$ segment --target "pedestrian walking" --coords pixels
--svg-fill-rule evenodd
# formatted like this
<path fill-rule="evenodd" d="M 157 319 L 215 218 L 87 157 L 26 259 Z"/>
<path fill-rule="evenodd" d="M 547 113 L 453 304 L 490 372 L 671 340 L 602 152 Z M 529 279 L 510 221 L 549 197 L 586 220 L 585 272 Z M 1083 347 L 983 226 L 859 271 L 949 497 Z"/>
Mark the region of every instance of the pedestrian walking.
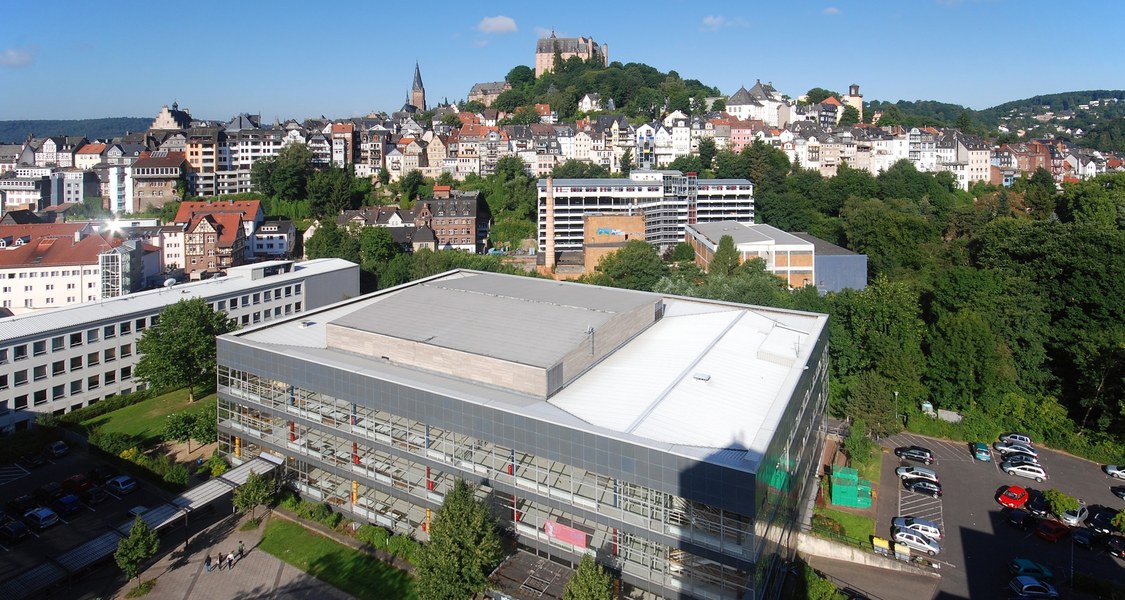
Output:
<path fill-rule="evenodd" d="M 227 562 L 227 566 L 228 570 L 229 570 L 233 569 L 234 559 L 234 552 L 229 552 L 226 559 Z"/>
<path fill-rule="evenodd" d="M 213 566 L 212 559 L 210 554 L 208 554 L 205 559 L 205 567 L 206 571 L 210 572 L 213 570 Z"/>
<path fill-rule="evenodd" d="M 224 560 L 221 552 L 217 552 L 216 559 L 217 567 L 220 571 L 224 569 Z"/>
<path fill-rule="evenodd" d="M 240 562 L 244 556 L 244 545 L 242 541 L 240 540 L 238 544 L 237 555 Z"/>

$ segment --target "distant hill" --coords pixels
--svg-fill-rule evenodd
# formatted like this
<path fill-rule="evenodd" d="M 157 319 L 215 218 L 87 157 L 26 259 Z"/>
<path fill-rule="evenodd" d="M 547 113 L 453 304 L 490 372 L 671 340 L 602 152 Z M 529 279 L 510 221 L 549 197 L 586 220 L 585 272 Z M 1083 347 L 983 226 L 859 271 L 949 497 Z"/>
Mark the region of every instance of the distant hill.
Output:
<path fill-rule="evenodd" d="M 73 120 L 22 120 L 0 121 L 0 143 L 22 143 L 30 135 L 38 137 L 70 135 L 75 136 L 84 136 L 89 139 L 106 139 L 122 135 L 128 132 L 145 131 L 152 123 L 152 117 L 118 117 L 108 118 Z"/>

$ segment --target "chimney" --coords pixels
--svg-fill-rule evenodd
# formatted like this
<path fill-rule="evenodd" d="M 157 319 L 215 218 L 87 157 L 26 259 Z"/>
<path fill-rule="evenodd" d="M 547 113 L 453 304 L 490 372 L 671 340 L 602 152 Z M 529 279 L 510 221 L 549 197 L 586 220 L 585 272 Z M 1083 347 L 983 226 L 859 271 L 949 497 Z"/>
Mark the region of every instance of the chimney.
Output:
<path fill-rule="evenodd" d="M 555 241 L 554 208 L 553 179 L 549 174 L 546 181 L 546 219 L 545 242 L 545 267 L 549 270 L 553 270 L 555 266 Z"/>
<path fill-rule="evenodd" d="M 74 243 L 78 243 L 82 240 L 84 236 L 82 231 L 77 229 L 74 233 Z"/>

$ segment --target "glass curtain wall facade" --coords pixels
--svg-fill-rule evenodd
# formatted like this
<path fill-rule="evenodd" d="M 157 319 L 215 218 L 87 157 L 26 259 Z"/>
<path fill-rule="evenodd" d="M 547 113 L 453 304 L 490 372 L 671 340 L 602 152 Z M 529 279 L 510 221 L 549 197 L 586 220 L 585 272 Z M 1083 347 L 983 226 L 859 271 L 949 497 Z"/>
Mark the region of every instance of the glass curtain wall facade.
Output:
<path fill-rule="evenodd" d="M 808 495 L 822 445 L 827 389 L 826 339 L 822 339 L 788 406 L 782 426 L 773 438 L 757 474 L 730 467 L 721 449 L 714 460 L 699 461 L 412 388 L 250 348 L 220 349 L 219 386 L 220 449 L 237 461 L 266 451 L 284 456 L 291 481 L 307 499 L 326 502 L 356 518 L 424 539 L 430 517 L 458 477 L 480 485 L 496 516 L 532 551 L 573 561 L 588 553 L 631 585 L 665 597 L 716 598 L 776 598 L 780 592 L 779 561 L 792 558 L 803 499 Z"/>

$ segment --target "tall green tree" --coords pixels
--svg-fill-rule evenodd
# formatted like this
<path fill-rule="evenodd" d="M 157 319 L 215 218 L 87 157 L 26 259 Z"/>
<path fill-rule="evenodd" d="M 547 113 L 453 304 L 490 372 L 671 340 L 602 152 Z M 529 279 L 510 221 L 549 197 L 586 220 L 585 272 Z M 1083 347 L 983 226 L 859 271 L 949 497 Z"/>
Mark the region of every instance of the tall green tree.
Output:
<path fill-rule="evenodd" d="M 716 153 L 716 145 L 713 137 L 707 136 L 700 139 L 698 150 L 698 157 L 702 169 L 711 169 L 713 160 Z"/>
<path fill-rule="evenodd" d="M 424 182 L 424 177 L 420 171 L 416 170 L 411 170 L 403 176 L 399 183 L 399 187 L 405 200 L 413 200 L 417 198 L 419 194 L 419 190 L 422 186 Z"/>
<path fill-rule="evenodd" d="M 337 215 L 343 211 L 356 208 L 360 199 L 354 191 L 354 172 L 348 168 L 341 168 L 333 165 L 326 170 L 313 173 L 308 182 L 307 188 L 311 211 L 314 217 L 320 218 Z"/>
<path fill-rule="evenodd" d="M 622 248 L 603 257 L 597 267 L 595 273 L 587 278 L 588 282 L 607 286 L 638 290 L 651 291 L 659 280 L 665 275 L 666 269 L 656 248 L 647 242 L 636 240 L 630 240 L 625 243 Z"/>
<path fill-rule="evenodd" d="M 305 199 L 308 179 L 313 171 L 313 153 L 304 143 L 292 143 L 283 147 L 275 158 L 270 180 L 274 196 L 280 200 L 293 201 Z"/>
<path fill-rule="evenodd" d="M 587 178 L 604 178 L 609 176 L 608 172 L 604 167 L 588 162 L 575 159 L 570 159 L 552 169 L 552 177 L 556 179 Z"/>
<path fill-rule="evenodd" d="M 166 415 L 162 430 L 162 436 L 164 440 L 170 441 L 187 443 L 189 454 L 191 451 L 191 442 L 194 432 L 196 417 L 194 413 L 183 411 Z"/>
<path fill-rule="evenodd" d="M 843 113 L 838 124 L 841 127 L 846 127 L 854 125 L 860 122 L 860 113 L 853 105 L 845 105 L 843 109 Z"/>
<path fill-rule="evenodd" d="M 141 571 L 141 564 L 155 555 L 159 548 L 159 539 L 156 531 L 151 529 L 138 515 L 134 521 L 128 536 L 121 539 L 114 554 L 115 561 L 129 580 L 137 578 Z"/>
<path fill-rule="evenodd" d="M 623 176 L 628 177 L 631 171 L 634 167 L 633 156 L 633 152 L 631 148 L 627 148 L 623 153 L 620 162 L 620 171 Z"/>
<path fill-rule="evenodd" d="M 594 561 L 589 555 L 583 555 L 577 568 L 563 590 L 563 600 L 613 600 L 613 583 L 612 578 L 608 572 Z"/>
<path fill-rule="evenodd" d="M 710 273 L 722 276 L 728 276 L 733 275 L 740 265 L 740 257 L 734 243 L 733 237 L 729 235 L 723 235 L 720 239 L 718 246 L 709 265 L 708 270 Z"/>
<path fill-rule="evenodd" d="M 384 227 L 365 227 L 360 230 L 359 237 L 360 247 L 363 264 L 376 263 L 386 263 L 399 253 L 399 249 L 393 239 L 389 229 Z"/>
<path fill-rule="evenodd" d="M 420 597 L 430 600 L 463 600 L 485 591 L 488 586 L 488 574 L 504 557 L 497 528 L 484 503 L 475 498 L 473 486 L 458 478 L 433 517 L 429 530 L 430 540 L 422 549 L 416 571 L 416 588 Z"/>
<path fill-rule="evenodd" d="M 245 482 L 234 490 L 233 497 L 233 503 L 236 509 L 243 512 L 251 511 L 251 518 L 256 518 L 256 507 L 270 502 L 275 488 L 274 481 L 269 477 L 256 473 L 250 473 Z"/>
<path fill-rule="evenodd" d="M 163 309 L 156 324 L 146 329 L 137 343 L 137 349 L 140 355 L 134 374 L 151 388 L 160 389 L 184 386 L 188 387 L 189 401 L 194 401 L 194 388 L 199 382 L 214 381 L 216 365 L 216 337 L 234 330 L 237 324 L 223 313 L 213 311 L 202 297 L 179 301 Z"/>

